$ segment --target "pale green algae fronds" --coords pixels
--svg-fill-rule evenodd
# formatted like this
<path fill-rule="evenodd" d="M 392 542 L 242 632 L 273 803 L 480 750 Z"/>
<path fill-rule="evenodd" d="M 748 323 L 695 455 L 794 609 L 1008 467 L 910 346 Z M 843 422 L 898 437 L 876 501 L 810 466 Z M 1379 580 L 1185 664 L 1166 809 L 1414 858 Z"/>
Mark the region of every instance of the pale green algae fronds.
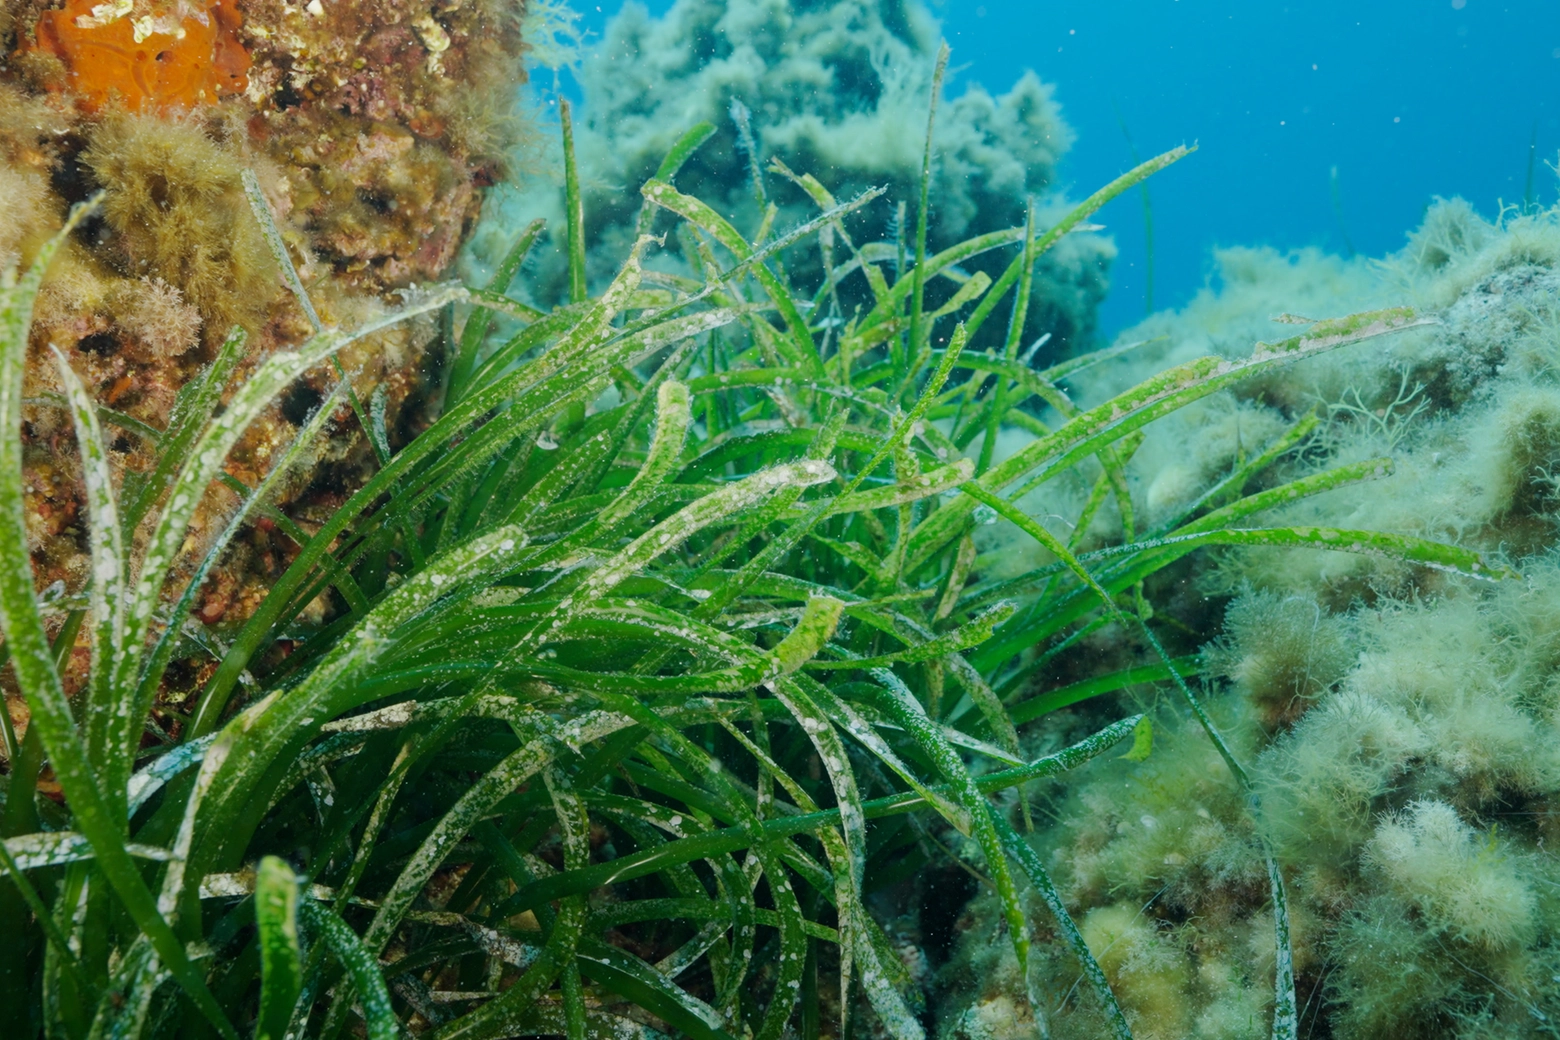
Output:
<path fill-rule="evenodd" d="M 911 242 L 930 88 L 938 41 L 938 25 L 919 0 L 822 0 L 787 4 L 748 0 L 679 0 L 659 19 L 631 1 L 610 21 L 604 37 L 583 61 L 580 77 L 584 93 L 575 128 L 583 188 L 592 285 L 609 278 L 635 238 L 640 201 L 636 188 L 651 176 L 682 133 L 703 120 L 715 125 L 715 133 L 676 176 L 678 189 L 704 199 L 741 229 L 757 229 L 767 202 L 779 207 L 772 227 L 779 233 L 813 216 L 817 208 L 798 187 L 764 168 L 775 157 L 799 174 L 813 174 L 842 202 L 871 187 L 887 187 L 887 195 L 845 223 L 856 243 L 886 243 L 874 260 L 892 265 L 897 230 Z M 1030 72 L 998 96 L 975 84 L 941 102 L 935 135 L 929 248 L 933 251 L 985 232 L 1023 225 L 1026 196 L 1037 196 L 1042 229 L 1066 211 L 1056 183 L 1056 167 L 1074 139 L 1048 86 Z M 1027 324 L 1031 338 L 1050 331 L 1052 356 L 1089 348 L 1095 334 L 1095 312 L 1106 290 L 1114 245 L 1097 235 L 1074 234 L 1046 254 L 1039 267 Z M 562 187 L 540 177 L 490 208 L 469 259 L 478 268 L 497 262 L 516 223 L 542 215 L 556 232 L 527 283 L 539 304 L 566 296 Z M 811 289 L 822 279 L 815 252 L 799 251 L 787 258 L 791 277 Z M 871 301 L 859 275 L 841 285 L 847 319 L 853 302 Z M 997 276 L 1009 258 L 999 250 L 965 266 Z M 741 104 L 757 155 L 749 155 L 733 104 Z M 754 193 L 754 161 L 765 185 L 763 203 Z M 908 206 L 905 227 L 895 222 L 898 203 Z M 538 170 L 561 171 L 561 162 L 537 163 Z M 673 236 L 667 244 L 677 256 L 682 244 Z M 991 332 L 1000 339 L 1002 321 L 992 321 Z M 841 263 L 851 254 L 837 245 Z"/>
<path fill-rule="evenodd" d="M 1155 429 L 1131 466 L 1140 525 L 1170 515 L 1313 408 L 1323 419 L 1306 446 L 1277 465 L 1272 484 L 1348 461 L 1390 456 L 1394 473 L 1250 519 L 1244 526 L 1315 523 L 1416 534 L 1482 549 L 1521 571 L 1521 579 L 1482 584 L 1357 554 L 1249 551 L 1202 559 L 1182 578 L 1214 609 L 1229 596 L 1221 636 L 1205 648 L 1204 696 L 1256 783 L 1258 824 L 1210 743 L 1172 695 L 1139 686 L 1134 696 L 1158 721 L 1155 750 L 1146 762 L 1098 762 L 1036 802 L 1055 822 L 1036 836 L 1139 1037 L 1265 1037 L 1270 1026 L 1273 968 L 1271 909 L 1256 827 L 1273 843 L 1288 880 L 1302 1037 L 1552 1037 L 1560 1018 L 1560 722 L 1560 384 L 1560 216 L 1553 212 L 1492 226 L 1457 200 L 1436 204 L 1404 250 L 1380 262 L 1246 249 L 1221 253 L 1223 287 L 1123 335 L 1125 340 L 1165 337 L 1074 381 L 1078 397 L 1096 400 L 1143 373 L 1211 351 L 1234 354 L 1284 331 L 1269 320 L 1283 311 L 1318 318 L 1388 302 L 1410 302 L 1439 317 L 1441 325 L 1375 348 L 1326 356 L 1172 416 Z M 988 895 L 967 908 L 957 949 L 939 976 L 941 1035 L 986 1040 L 1032 1035 L 1032 1026 L 996 1012 L 1025 990 Z M 1092 1037 L 1107 1029 L 1073 961 L 1053 935 L 1042 935 L 1031 979 L 1048 998 L 1053 1036 Z M 1038 750 L 1095 712 L 1117 713 L 1118 705 L 1092 705 L 1034 723 L 1025 738 Z M 1093 642 L 1106 672 L 1116 665 L 1108 632 Z M 1098 545 L 1120 521 L 1110 515 L 1088 541 Z"/>

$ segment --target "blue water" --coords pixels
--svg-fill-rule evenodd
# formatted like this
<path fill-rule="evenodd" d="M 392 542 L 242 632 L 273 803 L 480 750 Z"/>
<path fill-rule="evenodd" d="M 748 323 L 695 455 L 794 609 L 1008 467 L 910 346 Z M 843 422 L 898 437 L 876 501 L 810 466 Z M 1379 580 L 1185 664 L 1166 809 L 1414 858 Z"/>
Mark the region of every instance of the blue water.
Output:
<path fill-rule="evenodd" d="M 1155 307 L 1178 305 L 1208 281 L 1213 248 L 1230 244 L 1267 244 L 1286 249 L 1310 245 L 1377 256 L 1400 246 L 1432 197 L 1462 195 L 1489 217 L 1523 202 L 1533 143 L 1535 202 L 1555 204 L 1557 178 L 1547 166 L 1560 154 L 1560 0 L 1315 0 L 1285 4 L 1263 0 L 1150 0 L 1036 3 L 1031 0 L 953 0 L 932 6 L 953 49 L 954 93 L 968 80 L 1002 92 L 1028 67 L 1050 83 L 1079 138 L 1063 167 L 1063 178 L 1080 197 L 1132 165 L 1126 130 L 1143 157 L 1185 141 L 1199 144 L 1198 152 L 1150 182 L 1155 226 Z M 1120 198 L 1100 214 L 1121 249 L 1100 326 L 1107 336 L 1143 315 L 1145 301 L 1143 213 L 1139 196 Z M 581 5 L 587 27 L 598 33 L 620 2 Z M 658 0 L 649 9 L 659 15 L 671 2 Z"/>

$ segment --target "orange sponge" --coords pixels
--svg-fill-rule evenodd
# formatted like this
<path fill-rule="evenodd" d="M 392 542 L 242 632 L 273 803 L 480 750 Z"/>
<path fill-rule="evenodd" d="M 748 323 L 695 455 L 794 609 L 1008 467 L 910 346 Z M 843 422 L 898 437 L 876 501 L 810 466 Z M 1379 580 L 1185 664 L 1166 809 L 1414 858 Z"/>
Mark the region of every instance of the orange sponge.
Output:
<path fill-rule="evenodd" d="M 68 0 L 63 9 L 43 11 L 36 26 L 36 49 L 58 57 L 68 72 L 68 85 L 85 111 L 98 111 L 113 100 L 130 111 L 188 108 L 212 102 L 244 88 L 251 59 L 237 36 L 242 20 L 233 0 L 181 0 L 162 4 L 141 0 Z"/>

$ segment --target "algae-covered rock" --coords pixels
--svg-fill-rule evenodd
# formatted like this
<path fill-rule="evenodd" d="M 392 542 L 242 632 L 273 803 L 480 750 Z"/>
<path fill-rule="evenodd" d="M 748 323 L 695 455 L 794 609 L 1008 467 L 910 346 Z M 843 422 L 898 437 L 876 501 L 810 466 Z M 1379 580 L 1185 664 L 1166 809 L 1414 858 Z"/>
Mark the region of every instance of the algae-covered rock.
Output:
<path fill-rule="evenodd" d="M 523 127 L 514 110 L 514 86 L 525 79 L 520 28 L 526 5 L 499 0 L 461 0 L 432 6 L 400 0 L 288 4 L 262 0 L 77 2 L 19 1 L 5 5 L 0 33 L 0 269 L 26 264 L 76 204 L 101 192 L 101 206 L 58 255 L 37 302 L 27 367 L 28 524 L 40 586 L 59 582 L 74 596 L 86 582 L 86 548 L 74 441 L 51 355 L 57 348 L 110 415 L 115 479 L 135 481 L 155 467 L 155 433 L 171 423 L 179 392 L 210 363 L 235 327 L 247 336 L 232 387 L 272 351 L 295 346 L 312 332 L 304 310 L 287 290 L 243 182 L 251 172 L 317 312 L 325 324 L 349 327 L 384 313 L 401 292 L 445 278 L 480 209 L 480 191 L 504 173 L 506 156 Z M 421 404 L 438 391 L 425 351 L 438 332 L 427 323 L 396 328 L 352 346 L 338 358 L 365 402 L 375 394 L 388 441 L 398 445 L 422 420 Z M 344 406 L 274 495 L 274 505 L 306 526 L 360 485 L 377 462 L 356 414 Z M 195 616 L 209 626 L 241 623 L 299 546 L 269 519 L 244 533 L 203 589 Z M 252 488 L 262 479 L 337 374 L 321 367 L 256 423 L 229 458 L 228 477 Z M 185 548 L 183 567 L 190 568 L 216 536 L 237 498 L 223 488 L 206 495 Z M 211 661 L 187 670 L 197 685 Z"/>
<path fill-rule="evenodd" d="M 1251 777 L 1255 801 L 1247 800 L 1178 695 L 1150 687 L 1031 725 L 1024 738 L 1039 752 L 1066 733 L 1137 706 L 1159 721 L 1147 761 L 1096 761 L 1047 797 L 1055 823 L 1035 838 L 1138 1036 L 1267 1036 L 1273 1011 L 1274 933 L 1262 842 L 1272 849 L 1286 877 L 1302 1037 L 1542 1037 L 1560 1016 L 1553 979 L 1560 962 L 1560 869 L 1552 852 L 1560 818 L 1560 640 L 1560 507 L 1554 476 L 1560 457 L 1559 212 L 1490 225 L 1459 199 L 1434 205 L 1403 251 L 1377 262 L 1244 249 L 1221 254 L 1223 285 L 1122 335 L 1142 346 L 1071 380 L 1079 400 L 1099 400 L 1165 366 L 1211 352 L 1235 356 L 1286 333 L 1282 325 L 1395 301 L 1415 304 L 1438 324 L 1367 350 L 1339 352 L 1254 380 L 1174 415 L 1152 430 L 1127 469 L 1139 518 L 1164 521 L 1301 421 L 1316 426 L 1245 488 L 1249 492 L 1351 463 L 1384 458 L 1374 478 L 1242 518 L 1239 527 L 1329 525 L 1430 538 L 1478 549 L 1522 575 L 1483 583 L 1372 555 L 1253 548 L 1197 557 L 1174 577 L 1180 592 L 1153 600 L 1203 653 L 1193 683 Z M 964 1036 L 992 1000 L 1020 993 L 1007 940 L 971 927 L 938 976 L 941 1035 Z M 1037 935 L 1045 949 L 1031 979 L 1057 1037 L 1102 1036 L 1109 1028 L 1056 934 Z M 1095 635 L 1084 672 L 1120 667 L 1132 644 L 1118 628 Z M 1120 517 L 1112 515 L 1082 545 L 1120 539 Z M 992 915 L 996 903 L 982 895 L 966 916 Z"/>

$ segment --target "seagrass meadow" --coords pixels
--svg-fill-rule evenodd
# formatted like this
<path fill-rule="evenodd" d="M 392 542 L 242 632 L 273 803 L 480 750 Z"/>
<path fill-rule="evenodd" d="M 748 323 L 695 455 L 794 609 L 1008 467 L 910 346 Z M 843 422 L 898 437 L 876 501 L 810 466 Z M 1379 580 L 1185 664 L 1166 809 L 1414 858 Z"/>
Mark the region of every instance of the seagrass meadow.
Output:
<path fill-rule="evenodd" d="M 68 324 L 95 228 L 112 240 L 134 171 L 114 176 L 113 133 L 136 135 L 124 113 L 93 124 L 106 182 L 51 222 L 41 204 L 0 277 L 0 629 L 6 661 L 0 866 L 0 1001 L 14 1035 L 71 1038 L 828 1038 L 1553 1036 L 1560 876 L 1548 851 L 1560 778 L 1560 568 L 1551 560 L 1560 447 L 1555 213 L 1536 210 L 1493 226 L 1447 202 L 1388 264 L 1231 250 L 1224 286 L 1101 347 L 1035 366 L 1043 263 L 1102 207 L 1193 151 L 1168 150 L 1067 207 L 1021 205 L 1015 225 L 944 243 L 933 232 L 945 45 L 932 54 L 908 199 L 871 186 L 834 195 L 825 170 L 795 169 L 705 121 L 674 129 L 652 175 L 615 199 L 613 264 L 591 240 L 569 105 L 561 105 L 562 219 L 483 228 L 506 243 L 482 279 L 399 284 L 391 261 L 322 263 L 330 220 L 290 225 L 270 172 L 231 140 L 178 123 L 222 183 L 206 195 L 242 254 L 243 279 L 203 270 L 201 286 L 255 285 L 258 299 L 201 304 L 185 339 L 204 339 L 158 412 L 115 406 L 81 341 L 150 331 Z M 678 175 L 732 165 L 761 204 L 730 219 Z M 80 502 L 67 527 L 39 527 L 40 445 L 50 438 L 55 500 Z M 527 258 L 552 235 L 563 274 L 531 294 Z M 203 611 L 239 558 L 251 594 Z M 413 270 L 418 223 L 377 241 Z M 441 277 L 470 226 L 464 202 L 439 256 Z M 890 202 L 905 206 L 892 241 L 879 241 Z M 372 281 L 376 304 L 343 302 Z"/>

